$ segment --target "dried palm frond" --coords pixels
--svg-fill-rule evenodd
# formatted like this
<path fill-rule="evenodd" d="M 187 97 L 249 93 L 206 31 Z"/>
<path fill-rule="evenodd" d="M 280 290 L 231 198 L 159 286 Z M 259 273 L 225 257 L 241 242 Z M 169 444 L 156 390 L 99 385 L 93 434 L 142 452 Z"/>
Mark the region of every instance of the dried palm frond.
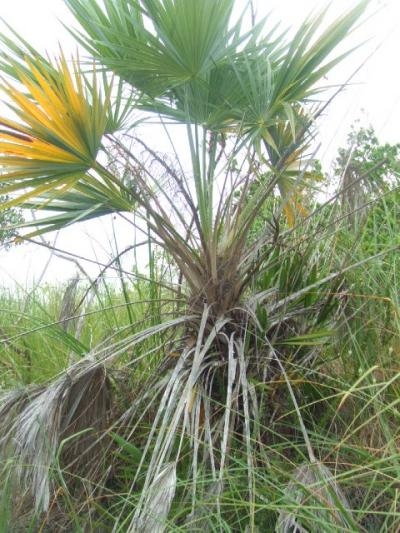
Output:
<path fill-rule="evenodd" d="M 183 467 L 191 482 L 184 490 L 183 500 L 192 506 L 186 520 L 187 527 L 196 527 L 207 520 L 207 502 L 212 502 L 213 512 L 220 514 L 220 499 L 227 469 L 230 462 L 230 453 L 234 436 L 238 430 L 244 440 L 246 448 L 249 498 L 253 501 L 252 491 L 254 466 L 251 457 L 258 430 L 250 420 L 257 416 L 257 398 L 248 381 L 245 345 L 239 337 L 236 341 L 236 331 L 230 332 L 230 319 L 223 316 L 218 317 L 210 328 L 212 309 L 205 305 L 197 327 L 197 338 L 187 345 L 174 361 L 174 366 L 167 375 L 163 372 L 156 372 L 153 385 L 146 386 L 146 394 L 137 398 L 134 405 L 124 417 L 124 422 L 130 429 L 129 435 L 134 435 L 142 420 L 145 413 L 154 413 L 153 419 L 140 462 L 132 481 L 132 494 L 136 492 L 139 480 L 145 478 L 140 490 L 130 526 L 132 531 L 145 531 L 146 517 L 154 515 L 153 498 L 149 496 L 167 462 L 182 466 L 183 450 L 191 449 L 189 465 Z M 115 526 L 115 531 L 123 517 L 122 512 Z"/>
<path fill-rule="evenodd" d="M 149 328 L 112 346 L 98 347 L 96 351 L 70 367 L 52 382 L 42 385 L 8 392 L 0 396 L 0 458 L 3 464 L 12 464 L 13 491 L 22 499 L 29 498 L 38 512 L 48 511 L 52 489 L 52 472 L 56 462 L 60 460 L 64 476 L 70 472 L 75 479 L 77 472 L 94 481 L 98 470 L 104 473 L 99 462 L 99 448 L 106 433 L 110 403 L 110 382 L 105 368 L 129 349 L 167 329 L 177 327 L 189 320 L 193 320 L 194 316 L 184 316 Z M 144 355 L 137 357 L 138 362 Z"/>
<path fill-rule="evenodd" d="M 60 325 L 66 332 L 74 328 L 76 320 L 76 317 L 74 317 L 76 306 L 77 290 L 79 281 L 79 277 L 73 277 L 69 282 L 66 288 L 61 302 L 59 316 Z"/>
<path fill-rule="evenodd" d="M 58 452 L 61 440 L 83 428 L 97 428 L 103 426 L 106 419 L 107 404 L 104 400 L 108 386 L 105 369 L 101 363 L 94 363 L 86 359 L 75 365 L 50 385 L 18 393 L 9 393 L 1 400 L 1 432 L 4 436 L 0 442 L 0 456 L 13 459 L 15 466 L 15 486 L 21 494 L 30 495 L 33 499 L 37 510 L 48 510 L 51 491 L 51 470 Z M 80 446 L 80 461 L 84 451 Z M 78 450 L 74 449 L 71 453 L 75 454 Z M 88 461 L 87 455 L 84 459 Z"/>
<path fill-rule="evenodd" d="M 177 478 L 176 475 L 176 463 L 168 463 L 155 478 L 148 490 L 144 507 L 145 512 L 131 523 L 127 533 L 163 533 L 166 526 L 166 520 L 175 494 Z"/>
<path fill-rule="evenodd" d="M 276 533 L 310 532 L 315 533 L 322 533 L 353 530 L 355 523 L 350 510 L 349 505 L 343 493 L 337 483 L 332 472 L 320 462 L 301 464 L 293 473 L 293 478 L 285 488 L 284 499 L 275 529 Z M 309 515 L 306 508 L 310 508 Z"/>
<path fill-rule="evenodd" d="M 42 388 L 33 389 L 29 392 L 24 388 L 14 390 L 8 391 L 0 396 L 0 419 L 3 429 L 5 429 L 12 424 L 14 418 L 20 409 L 21 410 L 26 402 L 35 395 L 35 391 L 38 394 Z M 0 446 L 3 446 L 5 441 L 7 440 L 5 432 L 0 439 Z"/>

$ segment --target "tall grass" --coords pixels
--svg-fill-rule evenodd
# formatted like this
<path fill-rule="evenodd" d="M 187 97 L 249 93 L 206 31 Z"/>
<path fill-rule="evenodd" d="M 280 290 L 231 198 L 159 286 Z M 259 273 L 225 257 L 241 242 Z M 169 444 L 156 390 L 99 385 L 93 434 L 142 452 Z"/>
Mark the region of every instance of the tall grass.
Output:
<path fill-rule="evenodd" d="M 52 531 L 55 527 L 96 531 L 142 531 L 163 529 L 163 502 L 169 509 L 167 531 L 292 531 L 296 524 L 310 531 L 396 531 L 400 526 L 398 478 L 400 474 L 399 433 L 400 370 L 397 357 L 400 344 L 399 304 L 397 290 L 398 256 L 391 251 L 343 275 L 334 295 L 342 304 L 326 299 L 325 306 L 334 305 L 339 316 L 339 328 L 315 327 L 324 312 L 324 305 L 316 311 L 313 290 L 307 291 L 302 301 L 313 318 L 314 335 L 286 336 L 280 342 L 279 320 L 266 379 L 251 377 L 237 400 L 248 404 L 251 429 L 243 433 L 242 407 L 232 402 L 229 419 L 221 419 L 221 429 L 236 418 L 235 429 L 222 450 L 212 449 L 206 426 L 197 443 L 185 432 L 171 448 L 179 447 L 181 460 L 158 474 L 157 482 L 146 491 L 155 503 L 150 515 L 137 516 L 146 470 L 151 467 L 152 455 L 164 442 L 147 436 L 152 434 L 161 403 L 168 407 L 168 391 L 153 375 L 162 366 L 166 369 L 165 380 L 170 379 L 168 359 L 175 360 L 174 334 L 160 331 L 130 348 L 132 328 L 153 328 L 154 304 L 163 321 L 173 318 L 172 298 L 155 298 L 151 282 L 125 280 L 122 288 L 101 280 L 88 307 L 74 308 L 68 329 L 64 317 L 60 316 L 62 296 L 68 294 L 66 287 L 44 287 L 25 298 L 23 292 L 2 293 L 2 389 L 31 386 L 37 387 L 60 374 L 68 365 L 71 351 L 78 360 L 95 347 L 104 346 L 103 357 L 121 345 L 125 353 L 106 375 L 112 403 L 105 402 L 98 437 L 82 441 L 99 454 L 95 472 L 73 462 L 75 438 L 94 428 L 77 426 L 64 433 L 56 456 L 49 464 L 53 487 L 47 512 L 13 515 L 10 506 L 12 474 L 6 462 L 1 507 L 5 531 L 26 530 Z M 346 223 L 328 241 L 324 232 L 317 241 L 319 249 L 318 276 L 308 260 L 315 257 L 315 241 L 300 240 L 292 230 L 280 257 L 272 257 L 263 277 L 253 282 L 275 290 L 270 297 L 274 302 L 317 282 L 333 264 L 341 265 L 340 254 L 349 254 L 349 246 L 340 247 L 351 239 Z M 361 238 L 351 249 L 353 265 L 382 250 L 380 233 L 371 222 L 368 237 Z M 212 403 L 197 408 L 194 397 L 193 413 L 201 427 L 208 417 L 201 409 L 225 409 L 226 398 L 213 395 Z M 215 472 L 202 468 L 200 458 L 195 481 L 192 477 L 192 454 L 202 450 L 215 462 Z M 80 281 L 75 296 L 75 307 L 87 294 L 88 282 Z M 274 319 L 258 309 L 254 307 L 263 328 L 269 328 Z M 284 373 L 278 372 L 273 360 L 276 349 L 284 360 Z M 314 221 L 307 230 L 312 237 L 322 221 Z M 395 231 L 385 245 L 389 248 L 397 242 Z M 165 359 L 165 347 L 170 345 L 169 355 Z M 328 246 L 335 251 L 329 256 L 326 252 Z M 224 476 L 219 476 L 222 459 Z M 237 394 L 233 381 L 231 395 Z M 179 410 L 179 402 L 170 406 Z M 142 365 L 141 354 L 147 355 Z M 295 320 L 296 307 L 291 310 Z"/>
<path fill-rule="evenodd" d="M 171 314 L 175 300 L 159 287 L 155 274 L 152 281 L 139 280 L 133 275 L 128 279 L 122 280 L 123 291 L 115 280 L 108 281 L 102 277 L 95 281 L 76 278 L 62 285 L 47 284 L 36 288 L 34 292 L 17 287 L 11 288 L 2 288 L 0 294 L 0 333 L 2 341 L 1 374 L 2 378 L 1 387 L 7 388 L 13 385 L 26 385 L 43 382 L 57 375 L 72 362 L 81 359 L 96 347 L 110 345 L 121 340 L 134 330 L 154 324 L 154 316 L 165 317 Z"/>

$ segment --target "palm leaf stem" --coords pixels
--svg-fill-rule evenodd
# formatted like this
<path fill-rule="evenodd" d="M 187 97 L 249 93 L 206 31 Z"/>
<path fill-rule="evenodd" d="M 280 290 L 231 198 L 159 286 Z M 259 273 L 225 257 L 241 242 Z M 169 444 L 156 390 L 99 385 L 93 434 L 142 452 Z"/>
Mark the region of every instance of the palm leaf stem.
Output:
<path fill-rule="evenodd" d="M 162 166 L 173 179 L 177 185 L 185 200 L 193 218 L 194 223 L 199 235 L 201 235 L 200 227 L 200 222 L 198 217 L 197 210 L 192 198 L 189 193 L 183 182 L 182 178 L 178 174 L 173 168 L 172 166 L 167 164 L 156 152 L 143 141 L 137 137 L 134 137 L 134 140 L 143 146 L 148 153 Z M 180 213 L 178 209 L 178 213 Z"/>
<path fill-rule="evenodd" d="M 181 211 L 170 198 L 153 176 L 137 157 L 124 145 L 117 139 L 113 136 L 112 140 L 128 158 L 133 160 L 151 180 L 155 185 L 157 190 L 162 193 L 168 204 L 180 221 L 183 227 L 187 227 L 187 223 Z M 185 199 L 193 217 L 198 223 L 197 210 L 189 194 L 183 185 L 182 181 L 173 169 L 162 160 L 146 143 L 134 136 L 133 139 L 143 146 L 148 152 L 168 173 L 174 180 Z M 148 186 L 144 180 L 137 176 L 140 187 L 152 200 L 156 202 L 157 206 L 165 220 L 169 218 L 159 202 L 156 194 L 151 187 Z M 146 197 L 141 197 L 140 192 L 137 196 L 137 201 L 147 210 L 148 204 Z"/>

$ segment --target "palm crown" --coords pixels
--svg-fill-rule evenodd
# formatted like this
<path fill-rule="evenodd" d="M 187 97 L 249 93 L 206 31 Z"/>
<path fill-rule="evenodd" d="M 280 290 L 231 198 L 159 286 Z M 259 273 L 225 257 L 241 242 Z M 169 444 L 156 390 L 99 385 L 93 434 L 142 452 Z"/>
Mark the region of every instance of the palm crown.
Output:
<path fill-rule="evenodd" d="M 2 84 L 18 122 L 2 119 L 1 144 L 3 171 L 1 179 L 8 183 L 6 192 L 22 191 L 12 202 L 59 212 L 56 216 L 44 219 L 41 224 L 45 230 L 115 211 L 145 210 L 148 223 L 181 269 L 194 297 L 205 296 L 209 303 L 216 303 L 215 287 L 237 277 L 238 267 L 249 229 L 261 206 L 278 184 L 289 220 L 292 224 L 300 203 L 295 200 L 293 170 L 298 181 L 304 178 L 305 153 L 312 135 L 316 110 L 309 106 L 321 89 L 316 84 L 342 57 L 329 57 L 332 51 L 354 24 L 366 5 L 363 1 L 318 35 L 323 14 L 306 20 L 290 42 L 276 29 L 263 36 L 264 21 L 243 32 L 240 22 L 232 23 L 233 0 L 197 2 L 193 0 L 108 2 L 102 6 L 95 1 L 67 0 L 68 5 L 84 30 L 74 30 L 74 35 L 96 60 L 96 70 L 109 69 L 131 88 L 128 99 L 123 84 L 114 92 L 106 74 L 98 83 L 98 75 L 86 76 L 76 60 L 68 69 L 65 58 L 53 65 L 21 41 L 20 47 L 4 40 L 11 52 L 2 58 L 3 68 L 12 79 Z M 178 189 L 189 218 L 194 219 L 191 228 L 179 215 L 180 231 L 160 199 L 160 185 L 155 177 L 131 170 L 137 163 L 134 156 L 111 134 L 122 125 L 115 113 L 126 117 L 128 108 L 145 112 L 162 124 L 169 120 L 186 125 L 191 158 L 194 193 L 188 179 L 169 168 L 168 173 Z M 248 153 L 246 163 L 251 172 L 246 181 L 234 183 L 243 193 L 233 212 L 232 191 L 225 185 L 218 192 L 222 199 L 216 208 L 215 184 L 238 154 Z M 123 152 L 132 177 L 130 186 L 99 163 L 98 152 L 107 149 L 102 142 L 106 137 Z M 264 180 L 250 200 L 246 199 L 247 187 L 268 171 L 272 172 L 268 184 Z M 234 287 L 228 306 L 233 305 L 241 292 L 241 287 Z M 206 280 L 211 280 L 212 292 L 203 295 Z M 181 234 L 188 234 L 195 240 L 181 239 Z M 230 151 L 222 156 L 227 139 Z M 15 89 L 15 81 L 22 82 L 23 88 Z"/>

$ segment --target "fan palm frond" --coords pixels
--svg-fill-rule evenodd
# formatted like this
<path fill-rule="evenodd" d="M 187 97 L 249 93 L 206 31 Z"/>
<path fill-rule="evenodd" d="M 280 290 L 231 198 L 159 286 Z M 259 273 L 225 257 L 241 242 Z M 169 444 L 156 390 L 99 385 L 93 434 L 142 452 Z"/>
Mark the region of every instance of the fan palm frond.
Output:
<path fill-rule="evenodd" d="M 16 396 L 8 395 L 2 398 L 2 438 L 0 442 L 0 455 L 11 457 L 15 463 L 15 481 L 21 495 L 28 494 L 32 497 L 38 510 L 47 510 L 50 502 L 51 486 L 51 471 L 62 439 L 82 427 L 87 428 L 103 424 L 107 418 L 103 392 L 108 385 L 104 368 L 86 359 L 72 367 L 56 381 L 49 385 L 26 391 Z M 7 420 L 12 412 L 14 413 L 12 424 Z"/>
<path fill-rule="evenodd" d="M 126 109 L 121 105 L 117 110 L 113 109 L 110 98 L 113 86 L 104 76 L 100 83 L 95 72 L 90 83 L 81 71 L 77 60 L 73 60 L 70 67 L 63 55 L 55 66 L 40 55 L 36 57 L 27 57 L 24 65 L 10 56 L 7 64 L 20 85 L 4 79 L 1 86 L 6 98 L 6 103 L 16 118 L 0 117 L 0 162 L 2 169 L 0 180 L 5 183 L 4 191 L 13 194 L 6 206 L 25 204 L 25 207 L 46 207 L 57 197 L 63 198 L 67 191 L 85 189 L 76 199 L 81 201 L 85 198 L 93 210 L 94 199 L 90 197 L 90 193 L 97 194 L 96 204 L 114 204 L 111 210 L 129 210 L 133 205 L 125 200 L 120 192 L 125 187 L 112 176 L 103 172 L 101 177 L 102 167 L 95 161 L 102 144 L 102 139 L 111 127 L 117 127 L 126 116 Z M 75 211 L 82 213 L 82 206 L 75 206 Z"/>
<path fill-rule="evenodd" d="M 285 489 L 284 504 L 286 508 L 281 508 L 275 530 L 276 533 L 288 533 L 294 531 L 311 531 L 320 532 L 341 530 L 346 532 L 356 526 L 346 498 L 337 483 L 331 471 L 324 465 L 318 462 L 313 464 L 302 464 L 294 471 L 292 479 Z M 307 518 L 307 506 L 313 507 L 311 522 Z M 290 512 L 290 508 L 295 509 Z"/>

